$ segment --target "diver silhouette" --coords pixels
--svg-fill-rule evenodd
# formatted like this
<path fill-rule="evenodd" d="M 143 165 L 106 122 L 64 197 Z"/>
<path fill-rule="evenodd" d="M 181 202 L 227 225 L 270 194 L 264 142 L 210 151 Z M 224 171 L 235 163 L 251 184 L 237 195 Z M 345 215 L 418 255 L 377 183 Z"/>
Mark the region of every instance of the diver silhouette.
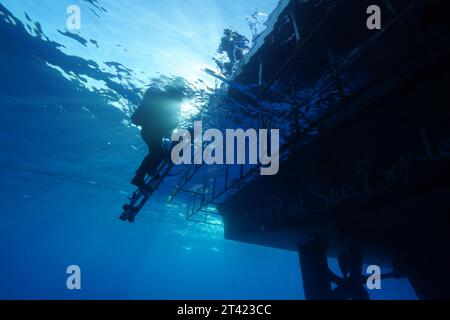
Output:
<path fill-rule="evenodd" d="M 180 109 L 184 96 L 184 88 L 179 85 L 174 84 L 166 86 L 164 89 L 156 88 L 149 88 L 146 92 L 141 103 L 134 113 L 131 117 L 132 123 L 141 127 L 141 137 L 149 148 L 149 152 L 142 162 L 130 184 L 143 188 L 147 188 L 145 181 L 146 174 L 154 178 L 157 173 L 158 167 L 165 157 L 165 151 L 163 145 L 163 139 L 166 137 L 170 138 L 172 131 L 178 126 Z"/>
<path fill-rule="evenodd" d="M 249 40 L 244 36 L 230 29 L 225 29 L 220 45 L 216 53 L 226 53 L 230 62 L 222 62 L 214 59 L 219 67 L 225 75 L 229 76 L 233 73 L 233 68 L 237 63 L 243 59 L 245 51 L 249 49 Z"/>

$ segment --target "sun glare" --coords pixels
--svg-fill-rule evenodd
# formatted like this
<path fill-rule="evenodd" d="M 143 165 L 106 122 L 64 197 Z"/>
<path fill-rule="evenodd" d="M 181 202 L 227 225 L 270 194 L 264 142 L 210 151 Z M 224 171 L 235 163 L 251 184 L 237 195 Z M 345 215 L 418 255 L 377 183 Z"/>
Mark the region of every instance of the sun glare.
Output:
<path fill-rule="evenodd" d="M 181 118 L 186 119 L 187 119 L 198 114 L 199 110 L 198 109 L 193 103 L 189 101 L 186 101 L 181 104 Z"/>

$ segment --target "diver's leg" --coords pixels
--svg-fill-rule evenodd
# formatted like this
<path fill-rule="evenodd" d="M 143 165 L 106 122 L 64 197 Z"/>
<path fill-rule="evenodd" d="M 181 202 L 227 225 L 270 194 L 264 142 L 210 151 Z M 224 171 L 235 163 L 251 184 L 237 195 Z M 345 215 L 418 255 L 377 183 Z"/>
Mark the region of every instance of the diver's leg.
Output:
<path fill-rule="evenodd" d="M 144 159 L 142 162 L 135 175 L 131 182 L 131 184 L 141 188 L 145 186 L 145 181 L 146 169 L 151 161 L 151 154 L 149 153 Z"/>
<path fill-rule="evenodd" d="M 159 139 L 154 138 L 160 136 L 154 132 L 152 128 L 147 127 L 149 126 L 144 126 L 141 131 L 141 136 L 144 141 L 147 145 L 149 149 L 149 154 L 145 157 L 131 182 L 134 185 L 143 188 L 146 186 L 145 179 L 146 174 L 152 175 L 152 167 L 154 166 L 155 158 L 154 160 L 155 153 L 157 149 L 158 143 L 160 147 L 161 142 L 157 143 Z"/>
<path fill-rule="evenodd" d="M 164 151 L 161 144 L 161 139 L 156 140 L 158 141 L 153 141 L 151 145 L 150 146 L 150 157 L 146 163 L 145 161 L 144 168 L 145 172 L 150 176 L 154 176 L 159 166 L 163 160 L 164 158 Z"/>

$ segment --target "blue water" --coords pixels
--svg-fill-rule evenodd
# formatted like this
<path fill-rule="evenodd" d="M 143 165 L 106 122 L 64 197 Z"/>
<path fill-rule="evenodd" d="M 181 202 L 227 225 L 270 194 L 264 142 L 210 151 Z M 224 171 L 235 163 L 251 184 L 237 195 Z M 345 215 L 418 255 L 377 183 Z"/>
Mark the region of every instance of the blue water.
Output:
<path fill-rule="evenodd" d="M 150 79 L 160 74 L 181 76 L 200 86 L 214 86 L 214 80 L 200 70 L 205 67 L 214 68 L 212 59 L 224 28 L 231 27 L 251 39 L 251 32 L 245 19 L 257 9 L 268 14 L 276 7 L 277 0 L 151 0 L 115 0 L 65 1 L 1 0 L 0 6 L 0 173 L 0 299 L 109 299 L 208 299 L 233 298 L 262 299 L 269 298 L 303 299 L 303 294 L 297 253 L 223 240 L 223 228 L 219 225 L 208 225 L 187 221 L 185 217 L 186 201 L 181 197 L 169 205 L 165 201 L 174 184 L 170 180 L 164 184 L 133 225 L 119 222 L 120 209 L 133 188 L 129 184 L 130 178 L 146 152 L 146 148 L 140 138 L 138 129 L 128 124 L 129 109 L 139 103 L 140 95 Z M 372 293 L 372 298 L 415 298 L 414 293 L 406 280 L 384 281 L 385 290 Z M 68 291 L 66 285 L 66 267 L 74 264 L 80 266 L 82 274 L 82 291 Z M 81 9 L 81 29 L 75 33 L 66 33 L 67 6 L 77 4 Z M 185 104 L 184 111 L 186 115 L 197 113 L 195 105 Z"/>

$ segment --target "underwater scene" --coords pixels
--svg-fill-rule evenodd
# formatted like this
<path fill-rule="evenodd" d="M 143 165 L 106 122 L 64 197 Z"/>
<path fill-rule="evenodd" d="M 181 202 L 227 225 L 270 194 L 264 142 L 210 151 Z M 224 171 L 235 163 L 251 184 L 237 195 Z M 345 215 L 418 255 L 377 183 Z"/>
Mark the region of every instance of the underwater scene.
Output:
<path fill-rule="evenodd" d="M 450 243 L 450 130 L 449 119 L 450 39 L 447 1 L 249 0 L 0 0 L 0 300 L 350 300 L 401 300 L 450 298 L 450 277 L 442 273 L 450 267 L 447 247 Z"/>

